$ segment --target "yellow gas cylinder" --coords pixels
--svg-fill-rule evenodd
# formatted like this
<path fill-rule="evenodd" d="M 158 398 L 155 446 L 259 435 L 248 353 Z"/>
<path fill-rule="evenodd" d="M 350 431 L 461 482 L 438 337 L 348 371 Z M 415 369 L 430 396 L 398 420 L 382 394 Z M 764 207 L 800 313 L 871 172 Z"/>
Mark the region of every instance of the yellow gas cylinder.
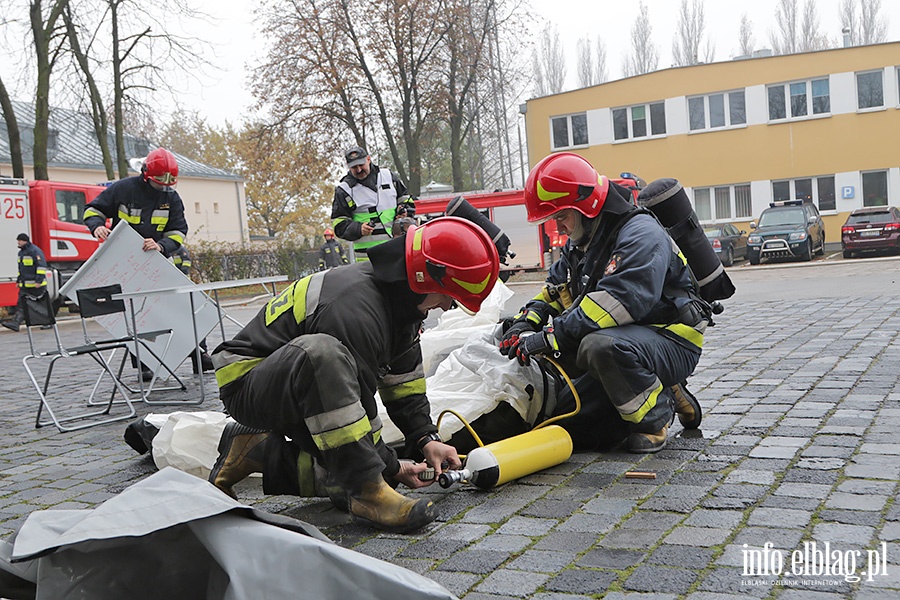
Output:
<path fill-rule="evenodd" d="M 566 430 L 556 425 L 550 425 L 472 450 L 467 456 L 463 469 L 456 471 L 445 471 L 439 478 L 439 484 L 446 489 L 456 482 L 467 481 L 483 489 L 488 489 L 565 462 L 571 455 L 573 446 L 571 438 Z"/>

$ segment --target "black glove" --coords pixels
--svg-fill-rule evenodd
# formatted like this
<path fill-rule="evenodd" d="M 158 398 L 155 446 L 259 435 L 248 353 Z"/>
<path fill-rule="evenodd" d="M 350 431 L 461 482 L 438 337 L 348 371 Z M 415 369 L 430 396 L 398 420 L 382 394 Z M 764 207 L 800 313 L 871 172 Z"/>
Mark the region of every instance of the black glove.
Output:
<path fill-rule="evenodd" d="M 510 351 L 516 344 L 523 333 L 540 331 L 541 327 L 539 322 L 532 319 L 539 319 L 538 315 L 532 311 L 524 310 L 518 314 L 510 327 L 504 334 L 498 346 L 500 353 L 507 357 L 511 360 L 515 357 L 515 353 Z M 532 317 L 530 320 L 529 315 Z"/>
<path fill-rule="evenodd" d="M 415 205 L 411 203 L 406 203 L 399 206 L 397 212 L 397 217 L 409 217 L 411 218 L 415 216 Z"/>
<path fill-rule="evenodd" d="M 526 366 L 530 364 L 530 357 L 536 355 L 553 355 L 558 357 L 559 353 L 559 348 L 552 327 L 545 327 L 539 332 L 529 335 L 520 337 L 515 347 L 515 356 L 521 366 Z"/>

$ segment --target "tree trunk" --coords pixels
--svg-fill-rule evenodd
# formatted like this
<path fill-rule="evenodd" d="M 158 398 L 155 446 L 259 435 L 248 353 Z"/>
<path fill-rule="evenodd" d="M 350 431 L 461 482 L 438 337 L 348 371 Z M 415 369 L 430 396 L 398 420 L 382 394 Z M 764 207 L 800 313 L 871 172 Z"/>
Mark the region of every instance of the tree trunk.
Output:
<path fill-rule="evenodd" d="M 16 178 L 25 178 L 22 152 L 20 134 L 18 124 L 11 101 L 1 78 L 0 80 L 0 105 L 7 127 L 13 176 Z"/>

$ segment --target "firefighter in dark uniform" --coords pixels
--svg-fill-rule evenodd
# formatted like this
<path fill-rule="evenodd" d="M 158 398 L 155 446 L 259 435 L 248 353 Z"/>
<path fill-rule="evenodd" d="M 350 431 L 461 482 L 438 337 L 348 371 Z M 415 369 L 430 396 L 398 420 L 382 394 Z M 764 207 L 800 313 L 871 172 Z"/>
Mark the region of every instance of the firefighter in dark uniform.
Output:
<path fill-rule="evenodd" d="M 357 146 L 349 149 L 345 154 L 348 171 L 335 190 L 332 208 L 332 225 L 337 237 L 351 242 L 356 261 L 366 260 L 367 250 L 392 238 L 392 225 L 396 218 L 415 216 L 415 202 L 409 195 L 406 187 L 396 174 L 371 162 L 371 158 L 365 149 Z"/>
<path fill-rule="evenodd" d="M 653 215 L 630 202 L 630 191 L 601 176 L 582 156 L 560 152 L 542 159 L 529 174 L 524 192 L 529 222 L 540 223 L 552 218 L 568 240 L 560 258 L 550 269 L 544 289 L 520 311 L 500 342 L 501 352 L 526 364 L 535 355 L 555 355 L 569 374 L 577 376 L 575 384 L 583 403 L 583 413 L 559 422 L 570 431 L 576 446 L 597 448 L 625 441 L 629 452 L 654 453 L 666 445 L 667 430 L 676 412 L 686 429 L 700 426 L 701 407 L 682 384 L 698 364 L 710 306 L 699 297 L 694 279 L 681 252 Z M 559 397 L 557 414 L 563 414 L 574 406 L 568 390 Z"/>
<path fill-rule="evenodd" d="M 190 356 L 192 363 L 194 373 L 198 374 L 201 372 L 212 371 L 214 368 L 211 358 L 208 353 L 207 342 L 205 338 L 199 342 L 200 354 L 200 363 L 198 364 L 195 352 L 191 352 Z M 186 276 L 190 279 L 190 274 L 193 263 L 190 254 L 185 246 L 181 245 L 172 253 L 171 257 L 174 265 Z"/>
<path fill-rule="evenodd" d="M 163 148 L 158 148 L 148 154 L 143 163 L 140 175 L 119 180 L 111 184 L 92 201 L 85 206 L 84 223 L 90 230 L 93 236 L 102 242 L 106 240 L 112 230 L 106 226 L 107 219 L 112 219 L 112 228 L 123 220 L 145 239 L 142 246 L 144 251 L 158 251 L 168 258 L 183 244 L 188 232 L 182 199 L 175 189 L 179 170 L 175 155 Z M 152 379 L 152 370 L 142 366 L 142 377 L 146 380 Z"/>
<path fill-rule="evenodd" d="M 330 229 L 326 229 L 323 234 L 325 241 L 320 248 L 318 254 L 318 270 L 321 271 L 350 263 L 345 255 L 342 245 L 334 239 L 334 232 Z"/>
<path fill-rule="evenodd" d="M 13 331 L 19 331 L 25 315 L 25 296 L 39 297 L 46 293 L 47 282 L 46 278 L 48 267 L 44 254 L 41 249 L 31 242 L 29 236 L 23 232 L 17 235 L 18 255 L 18 275 L 17 279 L 18 291 L 18 299 L 16 311 L 12 318 L 1 322 L 2 326 Z"/>
<path fill-rule="evenodd" d="M 222 344 L 212 352 L 221 399 L 236 423 L 227 426 L 219 445 L 219 456 L 210 475 L 210 482 L 234 497 L 233 485 L 255 471 L 262 471 L 265 493 L 319 496 L 317 471 L 327 470 L 328 495 L 337 506 L 347 508 L 355 520 L 389 531 L 408 533 L 437 518 L 433 504 L 428 499 L 410 500 L 393 489 L 399 482 L 414 489 L 431 483 L 417 477 L 430 466 L 438 476 L 443 469 L 462 466 L 455 449 L 442 442 L 431 419 L 418 336 L 421 322 L 432 308 L 449 309 L 455 301 L 470 311 L 477 311 L 497 280 L 500 265 L 497 250 L 485 232 L 473 223 L 454 217 L 437 218 L 371 250 L 369 261 L 317 273 L 295 282 L 268 303 L 234 339 Z M 420 452 L 428 464 L 398 461 L 395 451 L 383 442 L 375 395 L 377 390 L 391 420 L 405 436 L 407 449 Z"/>

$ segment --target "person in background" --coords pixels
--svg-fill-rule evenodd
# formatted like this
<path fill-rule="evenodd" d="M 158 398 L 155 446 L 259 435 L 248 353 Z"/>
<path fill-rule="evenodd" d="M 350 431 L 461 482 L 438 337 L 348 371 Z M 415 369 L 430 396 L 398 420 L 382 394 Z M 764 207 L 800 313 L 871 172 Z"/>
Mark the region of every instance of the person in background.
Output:
<path fill-rule="evenodd" d="M 87 204 L 84 213 L 84 223 L 94 237 L 104 242 L 118 222 L 124 220 L 144 238 L 142 247 L 144 251 L 156 251 L 169 258 L 183 243 L 188 233 L 188 226 L 185 218 L 183 201 L 175 189 L 179 171 L 177 160 L 171 152 L 163 148 L 159 148 L 149 153 L 142 165 L 140 174 L 113 182 L 92 201 Z M 153 372 L 142 364 L 141 377 L 146 381 L 152 380 Z M 107 218 L 112 220 L 111 227 L 106 226 Z"/>
<path fill-rule="evenodd" d="M 212 371 L 214 369 L 212 360 L 208 353 L 207 342 L 205 338 L 199 342 L 200 354 L 200 362 L 198 365 L 196 351 L 190 354 L 194 373 L 198 374 L 202 372 Z M 186 247 L 182 244 L 179 248 L 175 250 L 171 257 L 174 264 L 184 274 L 190 279 L 190 273 L 192 266 L 192 258 Z"/>
<path fill-rule="evenodd" d="M 330 229 L 325 229 L 323 236 L 325 241 L 320 248 L 318 254 L 318 270 L 322 271 L 349 263 L 348 259 L 344 253 L 343 247 L 334 238 L 334 232 Z"/>
<path fill-rule="evenodd" d="M 46 293 L 48 267 L 43 251 L 30 241 L 29 236 L 25 233 L 21 233 L 16 237 L 18 248 L 18 298 L 16 311 L 11 319 L 3 320 L 0 324 L 7 329 L 18 332 L 25 318 L 25 296 L 30 295 L 34 297 L 39 297 Z"/>
<path fill-rule="evenodd" d="M 415 202 L 409 195 L 406 187 L 397 174 L 373 164 L 370 156 L 364 148 L 355 145 L 344 153 L 348 171 L 335 190 L 331 215 L 333 228 L 337 237 L 351 242 L 356 261 L 366 260 L 367 250 L 392 238 L 392 225 L 396 218 L 415 216 Z"/>

